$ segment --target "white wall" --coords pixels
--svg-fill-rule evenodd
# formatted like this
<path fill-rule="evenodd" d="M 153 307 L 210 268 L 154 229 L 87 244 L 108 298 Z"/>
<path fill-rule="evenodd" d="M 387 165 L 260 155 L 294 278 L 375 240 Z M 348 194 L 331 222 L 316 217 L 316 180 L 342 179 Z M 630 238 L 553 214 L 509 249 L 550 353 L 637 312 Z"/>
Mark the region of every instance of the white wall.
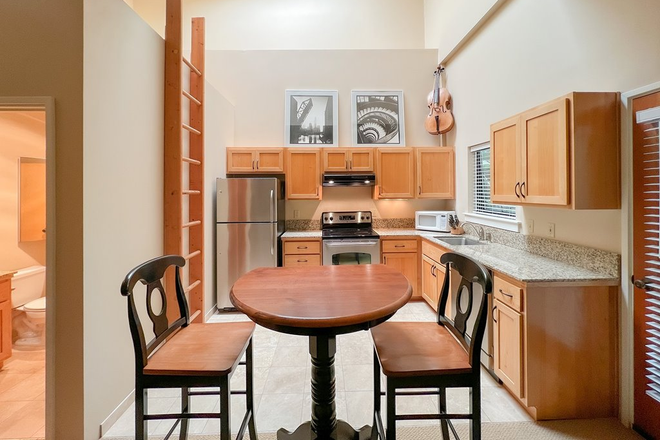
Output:
<path fill-rule="evenodd" d="M 207 25 L 207 49 L 212 50 L 274 50 L 347 49 L 424 49 L 424 0 L 277 0 L 184 0 L 184 37 L 189 45 L 189 29 L 190 17 L 205 16 Z M 165 10 L 165 0 L 133 0 L 135 10 L 160 33 L 164 36 Z M 268 66 L 264 65 L 262 69 L 268 71 Z"/>
<path fill-rule="evenodd" d="M 46 265 L 46 240 L 19 242 L 19 157 L 45 158 L 45 145 L 46 141 L 45 124 L 45 111 L 0 111 L 0 244 L 2 248 L 0 255 L 0 270 L 13 270 L 35 265 Z"/>
<path fill-rule="evenodd" d="M 642 0 L 632 3 L 613 0 L 585 0 L 578 2 L 567 0 L 510 0 L 504 4 L 485 26 L 447 63 L 447 86 L 453 98 L 456 129 L 449 134 L 447 142 L 457 146 L 457 210 L 461 213 L 468 209 L 468 147 L 489 140 L 489 124 L 572 91 L 626 91 L 658 80 L 660 69 L 660 30 L 657 19 L 660 15 L 660 3 L 653 0 Z M 525 208 L 520 211 L 522 219 L 534 219 L 535 234 L 539 234 L 547 222 L 556 223 L 556 239 L 614 251 L 621 251 L 620 211 L 573 211 L 544 208 Z"/>
<path fill-rule="evenodd" d="M 205 214 L 205 233 L 206 241 L 204 263 L 205 261 L 205 299 L 206 313 L 215 307 L 216 301 L 215 295 L 216 289 L 216 208 L 215 200 L 216 179 L 220 177 L 226 177 L 226 147 L 234 144 L 234 106 L 207 81 L 206 85 L 204 106 L 205 112 L 205 189 L 206 193 Z"/>
<path fill-rule="evenodd" d="M 134 357 L 127 317 L 126 299 L 120 295 L 119 288 L 124 276 L 135 266 L 162 253 L 163 231 L 163 139 L 164 41 L 123 2 L 115 0 L 85 0 L 84 103 L 84 256 L 85 370 L 85 439 L 98 439 L 100 424 L 134 387 Z M 145 299 L 137 296 L 136 301 Z"/>
<path fill-rule="evenodd" d="M 54 439 L 82 439 L 83 401 L 83 270 L 82 202 L 83 192 L 82 153 L 83 147 L 82 126 L 83 0 L 7 0 L 2 2 L 0 17 L 2 65 L 0 72 L 0 97 L 51 96 L 55 101 L 55 120 L 55 160 L 57 168 L 49 168 L 48 173 L 55 173 L 56 187 L 48 190 L 49 198 L 54 195 L 56 214 L 49 217 L 49 247 L 57 240 L 57 247 L 48 249 L 48 264 L 56 262 L 48 273 L 49 290 L 57 291 L 53 301 L 49 302 L 48 317 L 54 340 L 48 344 L 55 349 L 47 352 L 47 437 Z"/>

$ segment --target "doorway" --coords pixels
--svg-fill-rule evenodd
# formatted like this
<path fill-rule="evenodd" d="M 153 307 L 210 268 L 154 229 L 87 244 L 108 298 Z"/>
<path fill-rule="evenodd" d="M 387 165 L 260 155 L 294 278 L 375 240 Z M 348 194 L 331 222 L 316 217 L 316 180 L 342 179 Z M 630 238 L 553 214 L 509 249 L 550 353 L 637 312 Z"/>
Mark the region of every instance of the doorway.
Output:
<path fill-rule="evenodd" d="M 634 429 L 650 438 L 660 438 L 660 143 L 660 91 L 632 99 L 633 192 L 633 255 L 634 315 L 633 319 L 634 335 L 634 353 L 633 357 L 634 371 Z"/>
<path fill-rule="evenodd" d="M 0 373 L 0 414 L 0 439 L 21 439 L 42 438 L 46 437 L 46 391 L 47 375 L 52 376 L 54 338 L 48 337 L 54 324 L 50 318 L 53 312 L 45 307 L 46 300 L 53 304 L 54 264 L 54 229 L 54 169 L 49 169 L 54 162 L 54 108 L 52 98 L 0 98 L 0 244 L 4 250 L 0 258 L 0 272 L 11 289 L 4 306 L 8 319 L 0 329 L 5 341 L 9 341 L 3 349 Z"/>

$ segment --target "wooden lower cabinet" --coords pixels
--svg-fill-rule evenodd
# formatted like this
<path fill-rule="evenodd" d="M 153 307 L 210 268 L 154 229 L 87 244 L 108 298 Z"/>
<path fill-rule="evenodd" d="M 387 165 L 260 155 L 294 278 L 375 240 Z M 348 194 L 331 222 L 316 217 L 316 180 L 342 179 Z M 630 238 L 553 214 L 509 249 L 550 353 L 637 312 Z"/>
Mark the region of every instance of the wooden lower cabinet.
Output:
<path fill-rule="evenodd" d="M 515 311 L 500 301 L 496 299 L 494 300 L 493 315 L 494 357 L 494 367 L 496 375 L 500 378 L 507 388 L 519 398 L 524 398 L 523 373 L 523 363 L 522 354 L 523 340 L 522 333 L 523 319 L 521 313 Z"/>
<path fill-rule="evenodd" d="M 418 265 L 419 261 L 417 252 L 412 253 L 408 252 L 409 253 L 389 253 L 383 254 L 383 264 L 394 268 L 402 272 L 409 282 L 413 289 L 412 298 L 420 298 L 421 296 L 417 287 L 418 281 Z"/>
<path fill-rule="evenodd" d="M 11 284 L 10 277 L 0 278 L 0 368 L 2 368 L 4 361 L 11 357 L 12 353 L 12 335 L 11 316 L 12 312 L 11 303 Z"/>
<path fill-rule="evenodd" d="M 320 239 L 300 238 L 285 238 L 283 241 L 283 267 L 290 267 L 313 266 L 322 266 L 322 248 Z"/>
<path fill-rule="evenodd" d="M 422 292 L 421 293 L 423 299 L 437 312 L 438 296 L 438 281 L 434 271 L 437 263 L 426 255 L 422 255 L 421 262 Z"/>

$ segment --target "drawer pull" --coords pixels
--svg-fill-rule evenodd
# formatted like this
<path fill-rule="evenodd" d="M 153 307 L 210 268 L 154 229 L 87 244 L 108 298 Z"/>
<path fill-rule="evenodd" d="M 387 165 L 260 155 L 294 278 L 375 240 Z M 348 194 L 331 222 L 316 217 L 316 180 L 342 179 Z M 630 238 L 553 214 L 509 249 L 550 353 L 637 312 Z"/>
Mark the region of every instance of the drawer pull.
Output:
<path fill-rule="evenodd" d="M 499 289 L 499 291 L 501 294 L 510 298 L 511 298 L 515 297 L 511 294 L 509 294 L 505 292 L 501 289 Z"/>
<path fill-rule="evenodd" d="M 398 248 L 402 248 L 407 246 L 404 245 L 396 245 L 393 247 Z"/>
<path fill-rule="evenodd" d="M 306 259 L 304 260 L 297 260 L 297 262 L 301 263 L 305 263 L 309 261 Z"/>
<path fill-rule="evenodd" d="M 297 249 L 302 249 L 300 250 L 304 249 L 306 249 L 309 247 L 305 246 L 298 246 Z"/>

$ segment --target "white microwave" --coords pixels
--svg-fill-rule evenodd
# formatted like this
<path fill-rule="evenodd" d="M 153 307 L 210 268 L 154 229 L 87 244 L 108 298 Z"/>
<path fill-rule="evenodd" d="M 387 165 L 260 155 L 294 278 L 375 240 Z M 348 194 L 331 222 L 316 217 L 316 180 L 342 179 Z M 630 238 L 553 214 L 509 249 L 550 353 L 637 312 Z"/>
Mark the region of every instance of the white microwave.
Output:
<path fill-rule="evenodd" d="M 450 232 L 450 229 L 448 215 L 455 215 L 455 211 L 415 211 L 415 228 L 419 230 L 425 230 L 437 232 Z"/>

